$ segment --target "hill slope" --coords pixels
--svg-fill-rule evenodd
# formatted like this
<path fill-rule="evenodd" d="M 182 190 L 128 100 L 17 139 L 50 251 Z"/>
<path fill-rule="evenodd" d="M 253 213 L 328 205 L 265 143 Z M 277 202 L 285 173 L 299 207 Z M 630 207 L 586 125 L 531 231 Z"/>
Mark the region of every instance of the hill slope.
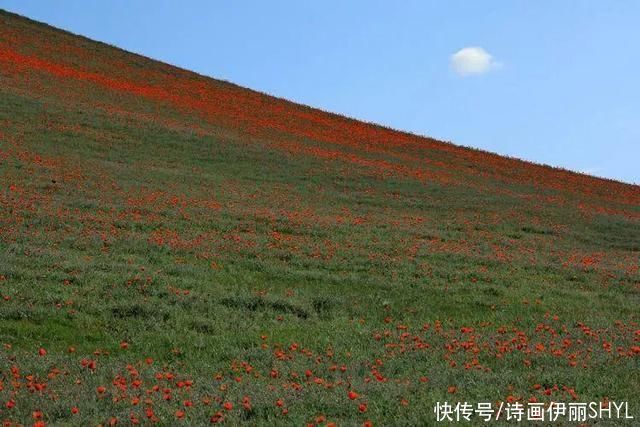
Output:
<path fill-rule="evenodd" d="M 341 424 L 424 424 L 432 421 L 436 401 L 628 400 L 639 417 L 640 188 L 503 157 L 348 119 L 204 77 L 0 11 L 0 343 L 0 419 L 24 422 L 40 418 L 53 423 L 94 424 L 116 418 L 122 423 L 149 420 L 173 425 L 176 418 L 195 423 L 213 421 L 296 424 L 331 421 Z"/>

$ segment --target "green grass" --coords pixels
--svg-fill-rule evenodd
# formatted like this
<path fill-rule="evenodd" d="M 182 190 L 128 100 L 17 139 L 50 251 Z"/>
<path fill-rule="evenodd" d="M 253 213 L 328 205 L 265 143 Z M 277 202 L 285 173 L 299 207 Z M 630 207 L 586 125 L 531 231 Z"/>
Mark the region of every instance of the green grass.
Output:
<path fill-rule="evenodd" d="M 0 86 L 0 293 L 0 375 L 0 419 L 29 424 L 36 409 L 52 425 L 96 425 L 115 417 L 126 426 L 132 413 L 146 423 L 145 408 L 152 407 L 160 425 L 205 424 L 219 410 L 228 424 L 299 425 L 314 422 L 319 415 L 340 425 L 359 425 L 369 419 L 376 425 L 434 425 L 433 407 L 437 401 L 493 402 L 507 398 L 572 401 L 563 386 L 574 389 L 581 401 L 629 401 L 632 414 L 639 418 L 640 360 L 630 349 L 640 344 L 638 252 L 640 247 L 640 221 L 623 215 L 602 213 L 584 214 L 571 201 L 590 201 L 584 194 L 556 192 L 571 202 L 539 204 L 536 187 L 477 178 L 487 191 L 464 185 L 447 185 L 395 174 L 383 178 L 367 167 L 274 149 L 272 141 L 204 123 L 205 136 L 188 129 L 197 119 L 144 99 L 111 98 L 101 89 L 72 95 L 84 101 L 73 102 L 52 89 L 73 84 L 42 75 L 38 86 L 14 76 Z M 133 111 L 158 111 L 158 117 L 186 123 L 184 130 L 89 107 L 92 98 L 113 102 Z M 517 339 L 517 330 L 526 336 L 525 344 L 496 358 L 497 341 Z M 165 371 L 194 383 L 186 389 L 154 376 Z M 139 370 L 141 389 L 131 389 L 127 364 Z M 174 415 L 186 399 L 195 402 L 181 422 Z M 48 385 L 44 391 L 29 391 L 27 375 Z M 129 380 L 123 399 L 113 381 L 120 374 Z M 579 264 L 586 255 L 601 259 L 594 267 Z M 97 360 L 95 372 L 81 366 L 81 359 Z M 378 361 L 384 381 L 376 380 L 371 368 Z M 561 355 L 553 354 L 565 338 L 572 341 Z M 163 400 L 162 388 L 171 383 L 171 401 Z M 242 397 L 250 396 L 252 410 L 242 409 Z M 354 402 L 346 397 L 350 388 L 361 394 Z M 12 385 L 11 366 L 22 372 Z M 138 393 L 151 402 L 130 403 Z M 220 408 L 223 401 L 234 402 L 231 412 Z M 6 15 L 0 15 L 8 23 L 27 25 Z M 428 342 L 429 348 L 414 349 L 415 342 Z M 580 323 L 595 331 L 593 337 L 581 329 Z M 467 341 L 478 353 L 458 346 Z M 282 398 L 288 414 L 274 403 Z M 277 349 L 284 349 L 285 360 L 277 358 Z M 541 390 L 559 387 L 548 397 Z M 639 205 L 624 207 L 637 215 Z M 482 368 L 464 369 L 469 361 Z M 569 366 L 571 352 L 578 366 Z M 511 196 L 491 188 L 509 189 Z M 250 373 L 239 362 L 251 364 Z M 365 401 L 366 413 L 357 409 Z"/>

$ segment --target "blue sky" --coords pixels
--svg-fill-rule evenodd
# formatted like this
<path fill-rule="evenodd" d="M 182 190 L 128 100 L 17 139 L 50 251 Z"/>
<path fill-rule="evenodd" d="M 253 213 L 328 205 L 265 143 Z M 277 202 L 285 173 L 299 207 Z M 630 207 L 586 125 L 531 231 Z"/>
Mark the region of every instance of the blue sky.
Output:
<path fill-rule="evenodd" d="M 101 1 L 71 0 L 64 1 L 0 0 L 1 8 L 197 72 L 324 109 L 461 144 L 529 160 L 640 184 L 640 24 L 640 1 L 426 1 L 246 1 L 146 1 L 124 0 Z"/>

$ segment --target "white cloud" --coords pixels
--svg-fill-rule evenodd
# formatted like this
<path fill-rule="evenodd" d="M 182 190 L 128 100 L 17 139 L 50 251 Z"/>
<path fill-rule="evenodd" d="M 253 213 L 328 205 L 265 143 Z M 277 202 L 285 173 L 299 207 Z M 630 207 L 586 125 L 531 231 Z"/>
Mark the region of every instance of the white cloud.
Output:
<path fill-rule="evenodd" d="M 466 47 L 453 54 L 450 58 L 451 67 L 459 76 L 465 76 L 475 74 L 482 74 L 500 66 L 500 63 L 496 62 L 490 54 L 480 47 Z"/>

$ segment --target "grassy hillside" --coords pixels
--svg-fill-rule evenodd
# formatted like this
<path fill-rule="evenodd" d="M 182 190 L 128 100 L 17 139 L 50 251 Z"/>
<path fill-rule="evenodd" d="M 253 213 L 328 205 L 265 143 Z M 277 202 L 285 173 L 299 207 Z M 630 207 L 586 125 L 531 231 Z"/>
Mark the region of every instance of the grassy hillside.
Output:
<path fill-rule="evenodd" d="M 0 11 L 0 421 L 79 425 L 157 423 L 164 425 L 223 423 L 277 424 L 400 425 L 433 424 L 435 402 L 629 401 L 632 414 L 640 418 L 640 187 L 536 165 L 344 118 L 175 68 Z"/>

